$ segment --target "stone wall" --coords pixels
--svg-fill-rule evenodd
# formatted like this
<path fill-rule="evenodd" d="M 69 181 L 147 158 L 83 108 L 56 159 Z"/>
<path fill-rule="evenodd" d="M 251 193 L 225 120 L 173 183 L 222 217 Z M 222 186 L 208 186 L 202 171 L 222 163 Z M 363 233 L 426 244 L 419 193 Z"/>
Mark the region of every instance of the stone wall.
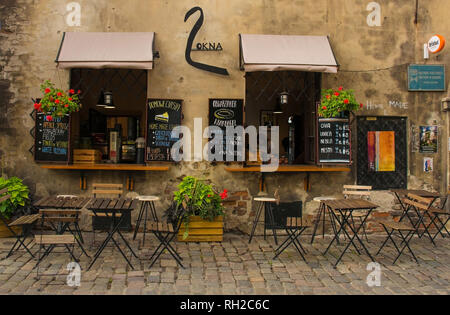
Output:
<path fill-rule="evenodd" d="M 63 87 L 68 87 L 69 71 L 56 71 L 54 61 L 64 31 L 130 32 L 156 31 L 156 48 L 161 54 L 149 76 L 148 98 L 171 98 L 184 100 L 184 125 L 192 127 L 194 117 L 201 117 L 207 122 L 208 98 L 220 97 L 233 98 L 245 98 L 245 75 L 239 68 L 239 47 L 238 34 L 328 35 L 341 68 L 337 75 L 323 75 L 323 88 L 342 86 L 355 89 L 357 98 L 366 106 L 358 115 L 408 116 L 408 126 L 439 125 L 439 153 L 434 155 L 435 171 L 428 174 L 423 172 L 423 154 L 412 152 L 410 143 L 408 147 L 409 163 L 408 184 L 410 188 L 422 188 L 445 192 L 447 185 L 448 156 L 447 152 L 448 116 L 440 111 L 441 101 L 448 93 L 413 93 L 407 91 L 406 72 L 408 63 L 423 63 L 423 45 L 434 33 L 450 38 L 450 21 L 447 16 L 450 6 L 450 2 L 438 0 L 420 1 L 417 24 L 415 1 L 405 0 L 377 0 L 381 7 L 381 26 L 370 27 L 367 22 L 369 0 L 299 0 L 239 0 L 157 1 L 135 0 L 78 0 L 81 7 L 81 26 L 68 26 L 66 6 L 71 1 L 51 0 L 3 0 L 0 4 L 0 169 L 2 176 L 19 176 L 30 186 L 34 198 L 60 193 L 89 195 L 89 191 L 79 190 L 79 172 L 44 170 L 37 165 L 28 151 L 33 141 L 29 134 L 34 122 L 29 115 L 32 110 L 31 99 L 39 95 L 39 84 L 49 77 Z M 167 173 L 133 173 L 136 184 L 134 192 L 129 192 L 128 197 L 138 194 L 156 194 L 163 198 L 158 207 L 161 211 L 167 207 L 178 182 L 186 175 L 198 176 L 209 179 L 220 189 L 227 189 L 234 192 L 227 206 L 226 228 L 248 232 L 253 212 L 250 199 L 258 193 L 259 174 L 228 173 L 222 164 L 213 165 L 206 162 L 174 164 Z M 266 181 L 270 195 L 279 187 L 283 200 L 302 200 L 307 214 L 313 213 L 318 205 L 312 201 L 314 197 L 324 195 L 340 196 L 342 185 L 356 183 L 356 169 L 354 164 L 351 173 L 311 174 L 312 191 L 305 192 L 303 186 L 304 174 L 268 174 Z M 196 40 L 221 42 L 224 52 L 195 55 L 196 60 L 228 68 L 230 77 L 222 77 L 195 69 L 186 63 L 184 55 L 187 38 L 191 30 L 195 17 L 184 23 L 184 16 L 188 10 L 197 5 L 205 11 L 205 22 Z M 127 173 L 97 171 L 87 173 L 88 183 L 99 182 L 125 183 Z M 397 210 L 393 196 L 388 191 L 373 192 L 373 200 L 380 205 L 382 216 Z M 448 48 L 440 55 L 430 57 L 429 64 L 449 64 Z"/>

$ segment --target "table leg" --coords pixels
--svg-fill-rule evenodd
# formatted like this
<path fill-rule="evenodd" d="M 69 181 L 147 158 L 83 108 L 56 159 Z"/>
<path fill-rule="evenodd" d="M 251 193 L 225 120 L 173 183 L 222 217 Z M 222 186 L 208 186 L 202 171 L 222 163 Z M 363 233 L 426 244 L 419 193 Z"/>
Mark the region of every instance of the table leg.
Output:
<path fill-rule="evenodd" d="M 353 216 L 352 215 L 352 211 L 349 211 L 349 214 L 345 219 L 346 224 L 349 226 L 350 230 L 354 233 L 352 238 L 349 237 L 350 241 L 347 245 L 344 250 L 341 254 L 336 263 L 334 266 L 336 268 L 343 256 L 350 246 L 350 244 L 352 244 L 356 247 L 354 243 L 354 239 L 356 238 L 372 261 L 374 261 L 374 260 L 367 248 L 359 237 L 358 234 L 361 229 L 362 225 L 359 226 L 355 231 L 352 226 L 348 221 L 349 217 Z M 373 210 L 374 209 L 370 209 L 365 217 L 363 221 L 363 225 L 365 223 L 367 219 L 370 215 Z"/>
<path fill-rule="evenodd" d="M 346 217 L 344 213 L 340 210 L 339 211 L 341 215 L 343 221 L 339 221 L 339 219 L 332 209 L 328 207 L 328 210 L 337 221 L 340 222 L 340 227 L 324 253 L 324 255 L 326 255 L 334 242 L 336 240 L 338 244 L 340 244 L 339 243 L 338 239 L 341 232 L 350 239 L 350 237 L 348 233 L 345 228 L 346 224 L 348 224 L 347 220 L 348 216 Z M 360 252 L 356 245 L 352 243 L 348 243 L 353 245 L 360 256 Z"/>

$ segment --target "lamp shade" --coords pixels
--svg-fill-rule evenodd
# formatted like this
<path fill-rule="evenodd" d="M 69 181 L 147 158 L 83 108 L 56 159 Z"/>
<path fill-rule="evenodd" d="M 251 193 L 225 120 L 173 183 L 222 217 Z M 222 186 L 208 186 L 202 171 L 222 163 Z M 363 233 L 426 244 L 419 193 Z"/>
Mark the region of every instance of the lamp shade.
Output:
<path fill-rule="evenodd" d="M 99 107 L 104 107 L 106 106 L 105 101 L 105 97 L 103 89 L 100 94 L 100 96 L 96 106 Z"/>

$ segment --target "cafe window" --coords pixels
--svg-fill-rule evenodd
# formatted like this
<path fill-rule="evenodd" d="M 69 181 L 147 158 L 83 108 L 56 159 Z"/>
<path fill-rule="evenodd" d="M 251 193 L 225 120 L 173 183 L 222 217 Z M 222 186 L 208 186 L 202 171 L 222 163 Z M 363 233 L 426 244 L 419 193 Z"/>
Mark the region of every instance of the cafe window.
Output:
<path fill-rule="evenodd" d="M 71 116 L 71 135 L 72 147 L 76 149 L 95 150 L 99 155 L 99 162 L 122 163 L 135 163 L 144 158 L 143 153 L 137 151 L 136 141 L 145 136 L 147 89 L 147 70 L 124 69 L 86 69 L 71 69 L 70 87 L 76 91 L 81 90 L 82 109 Z M 78 158 L 74 155 L 74 163 Z"/>
<path fill-rule="evenodd" d="M 317 124 L 316 108 L 321 96 L 321 73 L 296 71 L 279 71 L 269 72 L 264 71 L 260 72 L 246 72 L 246 126 L 279 126 L 280 139 L 279 140 L 280 164 L 315 164 L 317 160 L 316 154 L 317 150 L 316 132 Z"/>

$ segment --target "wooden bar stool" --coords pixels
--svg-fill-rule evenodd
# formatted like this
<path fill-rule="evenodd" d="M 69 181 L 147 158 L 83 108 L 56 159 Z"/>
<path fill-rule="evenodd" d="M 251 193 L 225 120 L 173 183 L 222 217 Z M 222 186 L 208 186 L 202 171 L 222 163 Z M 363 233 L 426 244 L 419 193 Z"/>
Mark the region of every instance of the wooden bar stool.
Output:
<path fill-rule="evenodd" d="M 158 222 L 158 219 L 156 211 L 155 202 L 160 200 L 160 198 L 156 196 L 139 196 L 134 199 L 141 201 L 141 206 L 136 225 L 134 233 L 133 240 L 135 240 L 140 226 L 142 222 L 144 223 L 143 238 L 142 246 L 144 246 L 147 227 L 147 221 L 149 220 L 148 209 L 152 217 L 153 222 Z"/>
<path fill-rule="evenodd" d="M 257 226 L 259 222 L 262 211 L 264 209 L 268 216 L 270 226 L 273 232 L 274 239 L 276 245 L 278 245 L 277 236 L 276 232 L 275 221 L 272 208 L 272 203 L 280 203 L 280 198 L 277 189 L 273 197 L 256 197 L 252 200 L 259 203 L 257 209 L 257 210 L 253 224 L 252 231 L 249 240 L 249 244 L 250 244 L 254 236 Z M 266 239 L 266 226 L 264 226 L 264 239 Z"/>

